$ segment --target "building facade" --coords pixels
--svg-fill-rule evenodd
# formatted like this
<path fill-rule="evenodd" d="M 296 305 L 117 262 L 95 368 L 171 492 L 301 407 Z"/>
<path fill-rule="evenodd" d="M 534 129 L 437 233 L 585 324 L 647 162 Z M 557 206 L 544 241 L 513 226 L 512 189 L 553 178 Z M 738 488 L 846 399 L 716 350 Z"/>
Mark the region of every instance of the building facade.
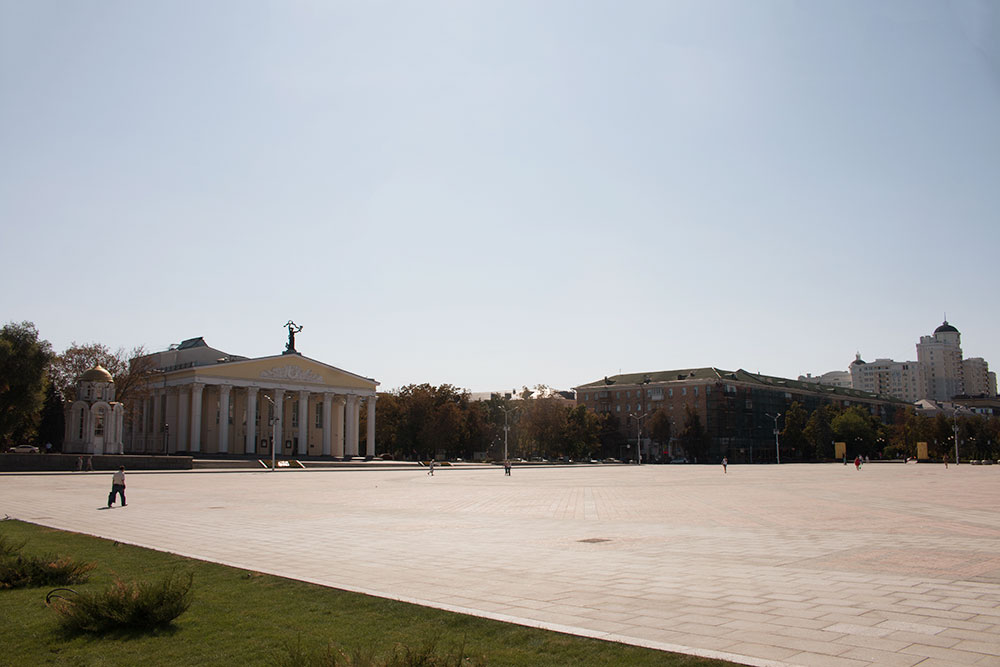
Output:
<path fill-rule="evenodd" d="M 799 402 L 808 413 L 823 405 L 836 404 L 842 407 L 860 406 L 887 424 L 892 420 L 896 411 L 908 407 L 906 402 L 853 389 L 750 373 L 744 370 L 730 371 L 709 367 L 704 368 L 617 375 L 576 387 L 577 402 L 600 414 L 611 414 L 618 418 L 620 430 L 627 437 L 633 437 L 642 426 L 640 420 L 662 410 L 668 415 L 674 437 L 683 429 L 689 408 L 699 416 L 709 439 L 708 458 L 715 461 L 727 456 L 731 462 L 773 462 L 776 458 L 773 415 L 784 415 L 793 402 Z M 643 450 L 643 460 L 664 460 L 679 453 L 672 438 L 672 443 L 663 443 L 664 449 Z M 797 453 L 791 451 L 793 461 Z"/>
<path fill-rule="evenodd" d="M 127 453 L 254 456 L 269 457 L 273 452 L 280 456 L 359 457 L 361 410 L 366 409 L 365 455 L 375 456 L 374 434 L 377 381 L 307 358 L 294 351 L 268 357 L 250 358 L 230 355 L 208 346 L 200 337 L 137 360 L 152 378 L 130 403 L 124 448 Z"/>
<path fill-rule="evenodd" d="M 962 360 L 962 374 L 964 394 L 970 396 L 997 397 L 997 387 L 996 374 L 989 370 L 988 363 L 981 357 L 967 358 Z"/>
<path fill-rule="evenodd" d="M 917 358 L 923 372 L 924 382 L 924 398 L 940 401 L 946 401 L 957 395 L 964 393 L 962 369 L 961 333 L 945 320 L 930 336 L 921 336 L 917 348 Z"/>
<path fill-rule="evenodd" d="M 798 376 L 798 381 L 815 383 L 848 388 L 852 388 L 852 379 L 850 371 L 830 371 L 819 376 L 813 376 L 809 373 Z"/>
<path fill-rule="evenodd" d="M 891 359 L 877 359 L 872 362 L 864 362 L 858 354 L 850 366 L 851 387 L 863 391 L 898 398 L 908 402 L 914 402 L 924 397 L 925 385 L 920 364 L 908 361 L 898 362 Z"/>
<path fill-rule="evenodd" d="M 982 358 L 963 359 L 960 331 L 945 320 L 931 335 L 921 336 L 917 345 L 917 361 L 898 362 L 891 359 L 877 359 L 873 362 L 863 362 L 859 354 L 850 365 L 851 386 L 856 389 L 894 397 L 910 402 L 926 399 L 932 401 L 949 401 L 957 395 L 974 395 L 995 397 L 997 392 L 996 375 L 989 370 L 988 363 Z"/>

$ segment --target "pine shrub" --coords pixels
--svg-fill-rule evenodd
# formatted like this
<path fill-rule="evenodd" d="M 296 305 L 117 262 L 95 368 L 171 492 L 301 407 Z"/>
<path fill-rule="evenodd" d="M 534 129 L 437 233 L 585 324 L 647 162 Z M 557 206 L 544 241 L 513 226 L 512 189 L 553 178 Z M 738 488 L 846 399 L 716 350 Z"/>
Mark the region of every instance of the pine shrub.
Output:
<path fill-rule="evenodd" d="M 0 589 L 22 588 L 48 586 L 62 586 L 85 582 L 88 578 L 89 572 L 95 568 L 95 564 L 78 561 L 68 557 L 38 556 L 15 552 L 9 555 L 0 555 Z"/>
<path fill-rule="evenodd" d="M 160 581 L 150 582 L 125 582 L 117 579 L 108 589 L 98 593 L 82 593 L 71 598 L 54 600 L 52 606 L 59 616 L 60 625 L 71 632 L 102 633 L 118 630 L 145 631 L 167 626 L 190 607 L 193 576 L 190 572 L 187 576 L 172 573 Z"/>

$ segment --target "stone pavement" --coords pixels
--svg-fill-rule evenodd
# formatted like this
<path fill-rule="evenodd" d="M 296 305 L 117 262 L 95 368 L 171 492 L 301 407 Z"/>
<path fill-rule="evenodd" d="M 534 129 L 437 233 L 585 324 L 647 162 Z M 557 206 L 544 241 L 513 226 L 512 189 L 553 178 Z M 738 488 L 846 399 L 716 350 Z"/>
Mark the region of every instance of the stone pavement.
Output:
<path fill-rule="evenodd" d="M 0 515 L 307 581 L 492 618 L 605 639 L 759 665 L 888 666 L 1000 665 L 1000 467 L 870 464 L 857 473 L 852 466 L 824 465 L 730 466 L 727 476 L 716 466 L 591 466 L 514 469 L 510 478 L 499 468 L 438 468 L 433 478 L 421 470 L 361 470 L 129 473 L 128 508 L 102 509 L 110 486 L 110 473 L 0 474 Z"/>

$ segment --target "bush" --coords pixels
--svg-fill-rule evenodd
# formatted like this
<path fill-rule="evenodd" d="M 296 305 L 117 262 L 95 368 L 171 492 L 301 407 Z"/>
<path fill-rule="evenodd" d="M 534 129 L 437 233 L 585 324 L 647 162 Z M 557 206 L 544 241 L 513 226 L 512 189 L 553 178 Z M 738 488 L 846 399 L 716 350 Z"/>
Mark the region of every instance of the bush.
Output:
<path fill-rule="evenodd" d="M 59 558 L 52 556 L 36 556 L 12 552 L 14 553 L 0 555 L 0 589 L 4 589 L 49 586 L 61 586 L 85 582 L 90 571 L 94 569 L 95 564 L 80 562 L 67 557 Z"/>
<path fill-rule="evenodd" d="M 383 655 L 376 655 L 373 650 L 356 650 L 352 653 L 348 653 L 331 643 L 318 652 L 311 652 L 303 649 L 300 640 L 294 646 L 290 645 L 286 646 L 287 655 L 276 657 L 275 663 L 280 666 L 295 667 L 481 667 L 487 664 L 485 658 L 473 658 L 466 655 L 464 643 L 446 652 L 439 651 L 435 641 L 427 641 L 419 649 L 397 644 L 390 653 Z"/>
<path fill-rule="evenodd" d="M 189 573 L 186 577 L 172 573 L 158 582 L 124 582 L 118 579 L 111 587 L 100 593 L 82 593 L 70 599 L 57 599 L 52 604 L 62 626 L 72 632 L 104 633 L 113 630 L 150 630 L 166 626 L 189 608 L 191 601 L 191 590 L 193 575 Z"/>
<path fill-rule="evenodd" d="M 26 545 L 27 541 L 16 542 L 8 539 L 5 535 L 0 535 L 0 557 L 14 556 L 17 553 Z"/>

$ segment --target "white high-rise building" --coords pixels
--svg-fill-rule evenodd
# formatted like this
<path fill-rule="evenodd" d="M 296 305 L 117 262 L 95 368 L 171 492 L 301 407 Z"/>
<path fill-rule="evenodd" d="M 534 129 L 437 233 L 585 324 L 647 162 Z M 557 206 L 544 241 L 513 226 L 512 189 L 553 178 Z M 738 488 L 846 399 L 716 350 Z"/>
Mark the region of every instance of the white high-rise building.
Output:
<path fill-rule="evenodd" d="M 853 388 L 882 395 L 895 397 L 910 402 L 914 402 L 923 398 L 923 383 L 920 365 L 916 362 L 910 361 L 899 362 L 891 359 L 877 359 L 872 362 L 864 362 L 858 354 L 855 360 L 849 365 Z"/>
<path fill-rule="evenodd" d="M 989 371 L 988 363 L 983 358 L 977 357 L 962 360 L 962 369 L 964 388 L 963 394 L 970 396 L 987 396 L 992 397 L 997 395 L 996 373 Z"/>
<path fill-rule="evenodd" d="M 924 387 L 924 398 L 941 401 L 946 401 L 957 395 L 964 394 L 961 336 L 960 332 L 946 320 L 929 336 L 921 336 L 917 348 L 917 357 L 923 373 Z"/>
<path fill-rule="evenodd" d="M 917 361 L 898 362 L 891 359 L 877 359 L 873 362 L 864 362 L 858 354 L 849 367 L 851 386 L 855 389 L 891 396 L 912 402 L 924 399 L 939 401 L 950 401 L 953 397 L 963 395 L 993 397 L 997 395 L 996 374 L 990 371 L 987 362 L 981 358 L 962 359 L 961 333 L 945 320 L 930 336 L 921 336 L 917 347 Z"/>

